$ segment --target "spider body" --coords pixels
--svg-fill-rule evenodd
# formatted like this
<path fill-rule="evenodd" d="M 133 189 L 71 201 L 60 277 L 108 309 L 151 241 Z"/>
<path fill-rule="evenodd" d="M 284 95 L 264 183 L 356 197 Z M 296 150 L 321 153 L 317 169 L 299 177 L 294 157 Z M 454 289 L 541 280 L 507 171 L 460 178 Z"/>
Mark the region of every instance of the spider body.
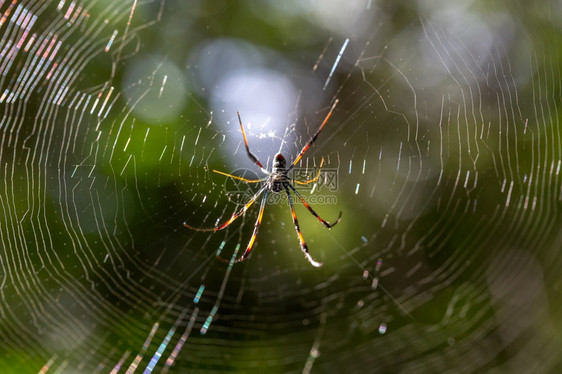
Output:
<path fill-rule="evenodd" d="M 229 226 L 232 222 L 245 213 L 248 209 L 263 192 L 264 196 L 262 198 L 258 215 L 251 238 L 243 255 L 234 262 L 240 262 L 245 260 L 249 257 L 262 221 L 266 201 L 269 192 L 278 193 L 284 190 L 287 194 L 294 226 L 300 243 L 301 249 L 307 259 L 313 266 L 319 267 L 323 264 L 314 259 L 309 253 L 308 247 L 303 237 L 295 211 L 291 193 L 292 191 L 310 213 L 316 217 L 325 227 L 329 229 L 338 223 L 341 218 L 341 210 L 337 219 L 334 223 L 330 223 L 321 218 L 311 207 L 301 195 L 294 187 L 292 183 L 303 184 L 308 184 L 317 181 L 320 175 L 320 170 L 315 178 L 305 181 L 299 181 L 291 178 L 287 175 L 293 167 L 300 161 L 302 157 L 314 142 L 332 114 L 339 100 L 335 100 L 329 112 L 316 132 L 310 139 L 288 168 L 286 158 L 279 152 L 274 157 L 273 163 L 271 171 L 266 170 L 263 165 L 250 150 L 239 112 L 238 117 L 244 140 L 246 151 L 248 156 L 262 171 L 268 177 L 252 180 L 232 175 L 219 171 L 213 170 L 213 172 L 250 183 L 256 183 L 263 182 L 262 186 L 254 196 L 238 211 L 233 214 L 230 219 L 224 223 L 213 228 L 197 228 L 184 223 L 184 226 L 190 229 L 198 231 L 216 232 Z M 319 169 L 322 167 L 324 159 L 322 159 Z"/>
<path fill-rule="evenodd" d="M 285 184 L 289 182 L 288 171 L 286 167 L 286 160 L 282 154 L 278 153 L 274 158 L 274 162 L 271 173 L 268 177 L 266 182 L 269 190 L 272 192 L 277 193 L 282 191 L 286 188 Z"/>

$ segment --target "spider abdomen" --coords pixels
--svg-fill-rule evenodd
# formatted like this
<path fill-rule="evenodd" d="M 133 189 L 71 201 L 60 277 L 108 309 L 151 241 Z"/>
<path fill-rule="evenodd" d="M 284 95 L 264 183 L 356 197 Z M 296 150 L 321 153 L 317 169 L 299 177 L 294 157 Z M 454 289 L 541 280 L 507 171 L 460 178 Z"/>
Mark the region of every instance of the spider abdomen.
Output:
<path fill-rule="evenodd" d="M 287 181 L 287 177 L 286 160 L 283 155 L 279 153 L 275 155 L 271 174 L 268 181 L 268 187 L 271 192 L 277 193 L 283 191 L 285 187 L 284 186 Z"/>
<path fill-rule="evenodd" d="M 284 189 L 285 178 L 283 176 L 273 175 L 270 177 L 268 189 L 272 192 L 277 193 L 283 191 Z"/>

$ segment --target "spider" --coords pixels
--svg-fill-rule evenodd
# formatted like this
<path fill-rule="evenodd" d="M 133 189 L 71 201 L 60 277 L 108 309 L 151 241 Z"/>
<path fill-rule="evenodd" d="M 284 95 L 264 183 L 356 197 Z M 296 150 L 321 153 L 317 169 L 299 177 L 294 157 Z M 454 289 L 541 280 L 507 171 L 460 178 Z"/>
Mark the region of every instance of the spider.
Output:
<path fill-rule="evenodd" d="M 266 177 L 261 179 L 248 179 L 215 170 L 213 172 L 235 179 L 250 183 L 255 183 L 264 182 L 262 186 L 252 198 L 238 211 L 233 214 L 230 219 L 223 223 L 212 228 L 196 228 L 184 222 L 184 226 L 194 231 L 215 232 L 224 229 L 245 213 L 261 194 L 264 193 L 262 198 L 259 212 L 252 235 L 245 251 L 242 256 L 234 262 L 240 262 L 245 260 L 249 257 L 261 224 L 266 201 L 269 192 L 278 193 L 284 190 L 287 194 L 293 221 L 300 244 L 300 246 L 306 258 L 313 266 L 319 267 L 323 264 L 314 259 L 309 253 L 308 247 L 303 237 L 294 208 L 293 199 L 290 192 L 292 191 L 307 209 L 313 215 L 327 228 L 329 229 L 336 225 L 341 219 L 341 210 L 337 219 L 334 223 L 329 223 L 318 215 L 294 187 L 291 182 L 304 185 L 317 181 L 320 175 L 320 170 L 316 176 L 310 180 L 299 181 L 287 176 L 290 171 L 301 159 L 305 153 L 315 141 L 330 117 L 338 101 L 336 99 L 329 112 L 314 135 L 310 139 L 289 167 L 286 167 L 287 163 L 285 158 L 280 152 L 275 155 L 271 172 L 265 169 L 263 165 L 258 159 L 250 150 L 242 121 L 239 112 L 237 112 L 247 154 L 250 159 L 259 167 Z M 324 161 L 323 158 L 320 165 L 321 170 Z"/>

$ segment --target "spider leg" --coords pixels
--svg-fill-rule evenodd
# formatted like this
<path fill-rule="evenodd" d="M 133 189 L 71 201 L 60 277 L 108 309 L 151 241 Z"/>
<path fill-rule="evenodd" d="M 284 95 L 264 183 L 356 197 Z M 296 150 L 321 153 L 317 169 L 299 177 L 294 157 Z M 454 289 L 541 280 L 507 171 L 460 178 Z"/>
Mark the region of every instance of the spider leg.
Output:
<path fill-rule="evenodd" d="M 289 191 L 285 185 L 284 187 L 288 197 L 291 210 L 292 217 L 300 244 L 302 250 L 304 254 L 307 259 L 313 266 L 317 267 L 321 267 L 323 264 L 313 259 L 309 252 L 308 247 L 304 240 L 302 233 L 301 233 L 297 217 L 295 211 L 293 201 Z"/>
<path fill-rule="evenodd" d="M 247 211 L 248 209 L 255 201 L 259 196 L 267 187 L 265 184 L 244 206 L 239 211 L 234 213 L 230 219 L 221 225 L 217 226 L 213 228 L 197 228 L 190 225 L 184 222 L 184 226 L 192 230 L 196 231 L 211 232 L 215 232 L 221 230 L 225 228 L 229 225 L 235 220 Z"/>
<path fill-rule="evenodd" d="M 240 262 L 246 260 L 249 256 L 252 248 L 255 242 L 262 220 L 266 201 L 269 190 L 266 190 L 261 202 L 259 213 L 255 224 L 253 232 L 247 247 L 245 251 L 241 257 L 234 262 Z"/>
<path fill-rule="evenodd" d="M 265 169 L 264 168 L 262 164 L 257 158 L 254 154 L 252 154 L 250 150 L 245 132 L 242 121 L 241 122 L 241 117 L 239 112 L 237 112 L 238 117 L 243 136 L 244 142 L 248 157 L 257 165 L 267 174 L 269 175 L 269 172 Z"/>
<path fill-rule="evenodd" d="M 329 112 L 323 121 L 319 128 L 309 141 L 303 148 L 299 154 L 293 162 L 293 164 L 286 170 L 288 171 L 292 169 L 300 160 L 304 154 L 314 142 L 325 125 L 331 116 L 336 106 L 339 101 L 340 100 L 336 99 Z"/>
<path fill-rule="evenodd" d="M 341 218 L 342 213 L 341 210 L 337 219 L 334 223 L 331 224 L 320 217 L 311 207 L 297 190 L 289 183 L 287 183 L 287 184 L 307 209 L 308 209 L 310 213 L 316 217 L 325 227 L 329 229 L 334 226 L 339 222 Z"/>
<path fill-rule="evenodd" d="M 213 169 L 212 171 L 218 174 L 219 174 L 235 179 L 243 181 L 249 183 L 253 183 L 262 182 L 266 180 L 267 178 L 258 179 L 254 179 L 252 180 L 237 176 L 232 175 L 224 172 L 218 171 Z"/>
<path fill-rule="evenodd" d="M 315 182 L 319 179 L 321 173 L 321 169 L 323 165 L 324 161 L 324 159 L 322 158 L 317 175 L 313 178 L 309 180 L 305 181 L 301 181 L 295 180 L 293 179 L 294 182 L 301 185 L 304 185 Z"/>

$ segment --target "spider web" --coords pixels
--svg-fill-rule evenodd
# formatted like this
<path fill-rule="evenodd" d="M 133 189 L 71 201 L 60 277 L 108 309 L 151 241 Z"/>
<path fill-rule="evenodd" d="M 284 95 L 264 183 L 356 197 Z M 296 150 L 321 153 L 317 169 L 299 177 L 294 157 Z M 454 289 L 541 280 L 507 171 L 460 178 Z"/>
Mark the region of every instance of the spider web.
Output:
<path fill-rule="evenodd" d="M 186 371 L 351 372 L 515 372 L 552 373 L 560 371 L 560 257 L 561 146 L 560 137 L 562 4 L 558 2 L 381 2 L 292 2 L 70 1 L 0 1 L 0 166 L 1 372 L 182 372 Z M 313 257 L 325 265 L 314 269 L 302 254 L 285 194 L 270 193 L 250 260 L 233 265 L 250 240 L 261 201 L 219 233 L 194 232 L 182 224 L 211 228 L 229 219 L 260 188 L 213 172 L 218 171 L 252 179 L 265 176 L 246 154 L 236 112 L 241 112 L 251 150 L 269 171 L 277 151 L 292 163 L 336 103 L 335 110 L 317 140 L 296 166 L 293 176 L 306 181 L 320 172 L 318 182 L 296 187 L 320 216 L 333 223 L 341 210 L 343 220 L 328 231 L 295 198 L 300 227 Z"/>

